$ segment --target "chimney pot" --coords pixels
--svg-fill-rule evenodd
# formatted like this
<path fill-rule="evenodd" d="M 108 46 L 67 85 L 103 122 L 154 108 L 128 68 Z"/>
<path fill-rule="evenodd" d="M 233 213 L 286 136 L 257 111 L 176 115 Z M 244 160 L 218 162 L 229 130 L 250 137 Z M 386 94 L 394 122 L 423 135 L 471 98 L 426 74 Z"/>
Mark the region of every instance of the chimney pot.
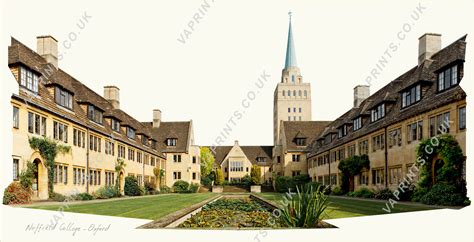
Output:
<path fill-rule="evenodd" d="M 354 87 L 354 106 L 355 108 L 359 107 L 362 102 L 367 98 L 370 96 L 370 86 L 366 85 L 356 85 L 358 86 Z"/>
<path fill-rule="evenodd" d="M 419 40 L 419 44 L 418 65 L 422 64 L 425 60 L 429 60 L 433 54 L 434 54 L 440 50 L 441 50 L 441 34 L 431 33 L 426 33 L 420 37 Z"/>
<path fill-rule="evenodd" d="M 104 86 L 104 98 L 110 102 L 114 108 L 115 109 L 120 109 L 120 99 L 119 94 L 120 90 L 118 87 L 114 86 Z"/>
<path fill-rule="evenodd" d="M 153 128 L 159 128 L 161 121 L 162 117 L 161 117 L 162 115 L 161 110 L 157 109 L 154 109 L 153 112 Z"/>
<path fill-rule="evenodd" d="M 38 36 L 37 39 L 37 53 L 43 57 L 47 62 L 51 64 L 57 69 L 58 69 L 58 46 L 57 41 L 54 37 L 47 35 L 49 36 Z"/>

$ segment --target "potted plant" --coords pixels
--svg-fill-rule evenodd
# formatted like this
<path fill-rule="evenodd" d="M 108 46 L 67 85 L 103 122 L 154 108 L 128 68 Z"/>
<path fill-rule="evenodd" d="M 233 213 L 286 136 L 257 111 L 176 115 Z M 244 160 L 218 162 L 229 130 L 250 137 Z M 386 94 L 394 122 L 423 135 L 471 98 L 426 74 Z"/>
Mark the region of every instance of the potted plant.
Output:
<path fill-rule="evenodd" d="M 261 170 L 259 166 L 255 165 L 253 165 L 251 169 L 251 184 L 250 191 L 253 193 L 260 193 L 261 191 L 261 185 L 260 187 L 261 181 Z"/>

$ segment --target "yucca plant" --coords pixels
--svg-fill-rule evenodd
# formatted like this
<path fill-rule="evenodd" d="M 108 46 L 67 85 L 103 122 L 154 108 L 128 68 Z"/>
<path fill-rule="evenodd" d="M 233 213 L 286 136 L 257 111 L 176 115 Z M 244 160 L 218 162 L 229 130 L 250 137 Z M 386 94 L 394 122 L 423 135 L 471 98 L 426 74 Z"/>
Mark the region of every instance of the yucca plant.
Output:
<path fill-rule="evenodd" d="M 289 198 L 287 203 L 283 208 L 281 212 L 281 222 L 289 227 L 313 228 L 318 226 L 322 220 L 322 216 L 329 203 L 328 196 L 324 194 L 324 189 L 320 185 L 315 191 L 313 186 L 306 185 L 300 188 L 297 187 L 297 193 Z"/>

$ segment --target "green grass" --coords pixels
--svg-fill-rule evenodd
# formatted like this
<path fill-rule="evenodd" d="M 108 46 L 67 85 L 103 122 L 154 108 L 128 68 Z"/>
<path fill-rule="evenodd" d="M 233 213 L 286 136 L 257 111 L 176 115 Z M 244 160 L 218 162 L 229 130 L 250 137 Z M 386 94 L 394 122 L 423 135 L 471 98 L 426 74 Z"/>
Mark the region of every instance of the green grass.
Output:
<path fill-rule="evenodd" d="M 350 217 L 373 215 L 380 215 L 389 214 L 382 208 L 386 208 L 385 201 L 371 201 L 351 199 L 337 197 L 331 196 L 329 199 L 330 203 L 326 211 L 325 219 L 345 218 Z M 393 209 L 391 207 L 391 213 L 409 212 L 414 211 L 430 210 L 436 208 L 415 204 L 411 205 L 399 204 L 395 204 Z M 258 195 L 277 204 L 282 204 L 284 194 L 276 193 L 262 193 Z"/>
<path fill-rule="evenodd" d="M 148 196 L 131 199 L 127 199 L 110 201 L 104 201 L 80 204 L 76 204 L 68 205 L 68 208 L 61 205 L 56 205 L 36 206 L 30 207 L 36 209 L 57 210 L 61 207 L 64 207 L 64 212 L 71 212 L 92 214 L 124 217 L 154 220 L 202 201 L 217 195 L 210 193 L 194 193 L 192 194 L 166 194 L 155 196 Z"/>

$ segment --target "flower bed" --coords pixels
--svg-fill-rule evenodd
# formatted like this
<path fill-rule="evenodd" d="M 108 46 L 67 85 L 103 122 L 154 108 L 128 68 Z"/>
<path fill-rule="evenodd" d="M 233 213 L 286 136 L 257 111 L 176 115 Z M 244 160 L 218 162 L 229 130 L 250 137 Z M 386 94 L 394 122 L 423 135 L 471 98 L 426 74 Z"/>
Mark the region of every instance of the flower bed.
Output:
<path fill-rule="evenodd" d="M 266 227 L 278 227 L 279 225 L 272 222 L 275 220 L 269 219 L 272 215 L 270 211 L 258 202 L 250 198 L 224 198 L 203 206 L 202 210 L 185 221 L 178 226 L 180 228 L 239 228 Z"/>

